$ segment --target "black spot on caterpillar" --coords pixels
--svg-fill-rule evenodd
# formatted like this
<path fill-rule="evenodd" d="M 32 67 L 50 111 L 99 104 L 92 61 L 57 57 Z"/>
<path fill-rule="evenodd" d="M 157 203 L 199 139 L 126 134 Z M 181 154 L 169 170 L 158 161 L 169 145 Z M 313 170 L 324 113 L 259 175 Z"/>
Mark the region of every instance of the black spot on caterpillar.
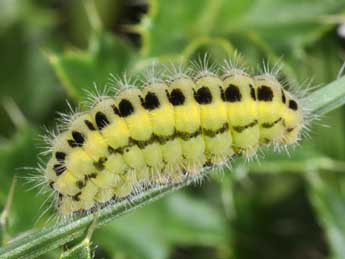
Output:
<path fill-rule="evenodd" d="M 109 124 L 109 121 L 104 113 L 100 112 L 97 112 L 95 118 L 96 124 L 99 130 L 103 129 L 105 127 Z"/>
<path fill-rule="evenodd" d="M 226 88 L 225 93 L 225 101 L 232 102 L 240 102 L 241 100 L 241 95 L 240 91 L 238 87 L 232 84 L 231 84 Z"/>
<path fill-rule="evenodd" d="M 196 91 L 196 93 L 194 90 L 194 97 L 196 101 L 200 104 L 208 104 L 212 102 L 212 95 L 210 91 L 206 86 L 203 86 Z"/>
<path fill-rule="evenodd" d="M 182 105 L 184 104 L 185 98 L 182 92 L 178 89 L 174 89 L 169 95 L 168 93 L 168 98 L 171 104 L 175 106 Z"/>
<path fill-rule="evenodd" d="M 271 123 L 267 123 L 266 121 L 266 123 L 262 123 L 261 125 L 263 128 L 267 128 L 268 129 L 273 127 L 278 123 L 283 120 L 282 119 L 281 117 Z"/>
<path fill-rule="evenodd" d="M 134 112 L 134 108 L 130 101 L 126 99 L 122 99 L 119 104 L 119 109 L 121 116 L 122 117 L 126 117 L 130 115 Z"/>
<path fill-rule="evenodd" d="M 270 87 L 263 85 L 260 88 L 259 86 L 258 93 L 258 100 L 263 101 L 269 102 L 273 100 L 273 93 Z"/>
<path fill-rule="evenodd" d="M 75 148 L 75 147 L 79 147 L 82 145 L 78 143 L 74 140 L 67 140 L 67 144 L 68 143 L 70 147 Z"/>
<path fill-rule="evenodd" d="M 100 157 L 98 161 L 93 163 L 95 164 L 94 165 L 96 169 L 100 171 L 104 170 L 105 167 L 104 164 L 108 159 L 107 157 Z"/>
<path fill-rule="evenodd" d="M 258 120 L 255 120 L 245 125 L 241 126 L 234 126 L 233 129 L 238 132 L 240 133 L 244 131 L 245 129 L 253 127 L 258 124 Z"/>
<path fill-rule="evenodd" d="M 297 101 L 291 100 L 289 102 L 289 108 L 296 111 L 297 109 L 298 111 L 298 104 L 295 102 Z"/>
<path fill-rule="evenodd" d="M 57 152 L 56 151 L 55 156 L 58 161 L 64 161 L 64 160 L 66 156 L 67 155 L 63 152 Z"/>
<path fill-rule="evenodd" d="M 251 97 L 255 102 L 256 100 L 256 95 L 255 90 L 253 86 L 254 85 L 249 84 L 250 89 L 250 93 Z"/>
<path fill-rule="evenodd" d="M 66 167 L 61 164 L 55 164 L 53 168 L 56 174 L 56 176 L 58 176 L 62 174 L 66 169 Z"/>
<path fill-rule="evenodd" d="M 84 137 L 82 133 L 76 131 L 72 131 L 72 136 L 74 140 L 77 144 L 81 146 L 84 142 Z"/>
<path fill-rule="evenodd" d="M 84 122 L 86 126 L 87 126 L 89 130 L 93 131 L 96 130 L 96 129 L 92 123 L 88 120 L 85 120 Z"/>
<path fill-rule="evenodd" d="M 152 110 L 158 108 L 160 104 L 159 101 L 158 97 L 154 94 L 156 93 L 148 92 L 145 97 L 145 99 L 141 99 L 143 107 L 148 110 Z"/>

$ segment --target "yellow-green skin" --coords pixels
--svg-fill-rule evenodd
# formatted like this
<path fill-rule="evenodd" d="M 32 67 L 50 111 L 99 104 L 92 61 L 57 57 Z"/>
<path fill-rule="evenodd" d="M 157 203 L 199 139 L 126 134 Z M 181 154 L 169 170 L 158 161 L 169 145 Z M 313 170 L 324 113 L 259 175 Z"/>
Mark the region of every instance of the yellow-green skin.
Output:
<path fill-rule="evenodd" d="M 279 82 L 269 75 L 257 76 L 253 78 L 243 73 L 232 73 L 221 77 L 209 75 L 192 80 L 188 77 L 182 77 L 167 83 L 154 83 L 141 90 L 134 88 L 124 89 L 115 97 L 110 96 L 102 99 L 89 111 L 76 116 L 67 130 L 56 138 L 52 150 L 53 155 L 47 166 L 45 174 L 51 188 L 58 194 L 58 211 L 63 215 L 89 210 L 98 204 L 105 203 L 116 198 L 123 198 L 137 191 L 140 186 L 181 181 L 185 177 L 199 177 L 201 169 L 206 165 L 221 166 L 235 154 L 253 155 L 261 144 L 293 144 L 298 140 L 300 131 L 303 125 L 303 114 L 299 104 L 290 93 L 284 90 Z"/>

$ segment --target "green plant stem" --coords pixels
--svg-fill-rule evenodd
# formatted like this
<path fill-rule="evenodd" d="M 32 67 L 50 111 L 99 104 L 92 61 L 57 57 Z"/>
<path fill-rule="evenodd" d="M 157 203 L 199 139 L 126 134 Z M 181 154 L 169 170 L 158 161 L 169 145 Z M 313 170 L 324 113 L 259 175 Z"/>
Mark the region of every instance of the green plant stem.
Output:
<path fill-rule="evenodd" d="M 0 258 L 33 258 L 53 249 L 57 248 L 75 239 L 86 235 L 86 229 L 92 222 L 94 218 L 93 214 L 89 214 L 73 221 L 66 223 L 62 223 L 47 227 L 42 230 L 32 233 L 22 238 L 16 240 L 10 243 L 5 247 L 0 249 Z M 191 178 L 174 185 L 160 186 L 154 187 L 135 196 L 129 200 L 125 200 L 108 206 L 98 212 L 98 226 L 105 224 L 118 217 L 135 209 L 150 203 L 177 189 L 179 189 L 192 183 Z M 310 94 L 306 99 L 306 101 L 313 114 L 324 114 L 339 107 L 345 103 L 345 77 L 343 77 Z M 205 174 L 210 172 L 205 170 Z"/>
<path fill-rule="evenodd" d="M 0 249 L 0 258 L 34 258 L 51 250 L 59 247 L 69 242 L 85 235 L 88 227 L 94 219 L 94 214 L 89 214 L 73 221 L 67 223 L 63 222 L 43 229 L 37 232 L 31 233 L 24 237 L 14 241 L 5 247 Z M 182 187 L 188 185 L 192 182 L 189 178 L 185 181 L 174 185 L 164 186 L 158 186 L 150 189 L 140 194 L 135 196 L 129 200 L 124 200 L 104 208 L 98 212 L 98 226 L 105 224 L 114 219 L 137 208 L 141 207 L 160 198 L 166 194 Z"/>
<path fill-rule="evenodd" d="M 14 193 L 16 184 L 16 177 L 13 177 L 11 185 L 9 192 L 4 209 L 0 215 L 0 244 L 6 244 L 8 238 L 7 229 L 8 222 L 8 218 L 10 211 L 11 205 L 12 207 Z"/>
<path fill-rule="evenodd" d="M 345 76 L 344 76 L 334 81 L 312 93 L 305 100 L 311 110 L 313 114 L 317 114 L 320 115 L 325 114 L 345 104 Z"/>

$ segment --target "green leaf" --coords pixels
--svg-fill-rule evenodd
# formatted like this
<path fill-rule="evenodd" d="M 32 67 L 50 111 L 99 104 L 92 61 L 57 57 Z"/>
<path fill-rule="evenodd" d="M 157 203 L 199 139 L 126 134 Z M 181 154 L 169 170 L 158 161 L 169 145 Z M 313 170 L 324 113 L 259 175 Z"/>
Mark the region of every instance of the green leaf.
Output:
<path fill-rule="evenodd" d="M 64 252 L 60 257 L 60 259 L 91 259 L 92 257 L 91 253 L 90 244 L 85 244 L 87 243 L 84 242 L 80 243 L 74 247 Z"/>
<path fill-rule="evenodd" d="M 319 220 L 325 231 L 331 251 L 333 259 L 340 259 L 344 258 L 345 252 L 345 223 L 344 219 L 345 211 L 345 178 L 343 174 L 332 174 L 334 175 L 325 174 L 322 175 L 311 171 L 307 178 L 309 183 L 309 195 Z"/>
<path fill-rule="evenodd" d="M 44 197 L 35 195 L 38 190 L 32 190 L 32 185 L 27 185 L 27 179 L 33 170 L 23 169 L 31 167 L 33 168 L 37 167 L 36 161 L 38 153 L 35 140 L 37 139 L 38 131 L 30 125 L 24 127 L 17 130 L 12 139 L 0 144 L 0 173 L 1 177 L 0 186 L 0 202 L 4 204 L 8 194 L 13 177 L 17 175 L 17 186 L 14 193 L 15 198 L 10 211 L 8 231 L 10 235 L 28 230 L 28 226 L 32 226 L 42 211 L 39 206 L 44 202 Z M 25 214 L 25 218 L 21 216 Z M 30 206 L 25 205 L 30 204 Z"/>
<path fill-rule="evenodd" d="M 47 57 L 69 95 L 77 101 L 85 99 L 86 94 L 85 89 L 93 89 L 94 82 L 100 90 L 104 88 L 105 84 L 108 82 L 110 74 L 121 75 L 129 65 L 130 62 L 134 54 L 133 49 L 127 44 L 111 34 L 103 32 L 99 34 L 95 34 L 91 40 L 89 49 L 86 51 L 78 50 L 70 50 L 62 53 L 51 51 L 47 51 Z"/>
<path fill-rule="evenodd" d="M 338 108 L 343 105 L 344 105 L 345 101 L 345 76 L 337 80 L 332 82 L 326 86 L 321 88 L 318 90 L 310 94 L 306 99 L 306 103 L 312 110 L 314 114 L 319 114 L 319 115 L 327 113 Z"/>
<path fill-rule="evenodd" d="M 142 55 L 147 56 L 154 56 L 179 54 L 192 41 L 200 37 L 222 37 L 230 39 L 234 38 L 248 41 L 255 35 L 272 45 L 276 49 L 284 50 L 303 46 L 320 38 L 323 33 L 328 30 L 330 26 L 325 24 L 322 17 L 345 9 L 345 3 L 341 1 L 307 0 L 294 0 L 290 1 L 278 0 L 249 0 L 239 1 L 217 0 L 213 1 L 199 0 L 184 1 L 180 0 L 174 1 L 173 5 L 169 2 L 162 0 L 151 0 L 149 14 L 145 16 L 140 25 L 134 26 L 133 30 L 142 33 L 143 39 Z M 244 45 L 240 44 L 240 49 Z"/>
<path fill-rule="evenodd" d="M 96 234 L 95 242 L 107 250 L 114 257 L 119 254 L 125 255 L 136 258 L 165 258 L 169 255 L 171 248 L 175 245 L 199 245 L 220 247 L 228 244 L 226 231 L 223 227 L 225 222 L 215 207 L 213 207 L 204 200 L 188 197 L 186 194 L 176 193 L 167 198 L 120 218 L 109 225 L 99 230 Z"/>
<path fill-rule="evenodd" d="M 28 36 L 28 32 L 32 29 L 26 23 L 11 27 L 0 35 L 0 54 L 1 58 L 0 71 L 1 69 L 0 78 L 1 87 L 0 102 L 0 135 L 9 136 L 13 134 L 14 130 L 9 120 L 7 115 L 2 109 L 3 98 L 10 98 L 18 105 L 25 115 L 28 120 L 33 121 L 39 121 L 49 115 L 53 106 L 62 96 L 61 91 L 58 91 L 57 83 L 52 72 L 48 62 L 42 54 L 39 49 L 42 42 L 42 36 L 34 35 Z M 36 27 L 38 35 L 42 32 Z M 23 12 L 22 16 L 29 15 Z M 46 28 L 45 32 L 50 31 Z"/>
<path fill-rule="evenodd" d="M 16 181 L 16 178 L 14 177 L 11 185 L 10 190 L 7 197 L 6 203 L 0 215 L 0 244 L 3 245 L 7 243 L 9 239 L 9 236 L 7 228 L 8 228 L 8 219 L 12 204 L 13 200 L 14 193 Z"/>
<path fill-rule="evenodd" d="M 97 216 L 96 216 L 88 229 L 87 233 L 85 237 L 82 241 L 71 248 L 66 249 L 61 255 L 59 258 L 62 259 L 92 259 L 93 257 L 91 249 L 91 238 L 95 229 L 97 225 Z"/>

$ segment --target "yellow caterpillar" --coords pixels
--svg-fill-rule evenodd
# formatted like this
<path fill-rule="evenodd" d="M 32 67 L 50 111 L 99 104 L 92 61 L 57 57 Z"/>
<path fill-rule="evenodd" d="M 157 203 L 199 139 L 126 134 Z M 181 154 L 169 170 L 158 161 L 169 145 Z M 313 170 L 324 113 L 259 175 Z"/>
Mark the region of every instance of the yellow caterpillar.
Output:
<path fill-rule="evenodd" d="M 60 214 L 67 215 L 82 211 L 87 211 L 101 204 L 128 196 L 136 192 L 140 187 L 155 184 L 166 184 L 180 182 L 186 177 L 200 177 L 203 166 L 220 166 L 226 163 L 234 154 L 253 155 L 259 146 L 268 144 L 283 145 L 292 144 L 298 141 L 305 120 L 305 116 L 299 100 L 286 90 L 282 86 L 275 77 L 267 73 L 253 77 L 238 69 L 227 69 L 220 75 L 209 72 L 192 77 L 182 74 L 166 81 L 156 80 L 147 83 L 143 89 L 132 87 L 121 89 L 117 96 L 102 96 L 88 111 L 75 114 L 65 130 L 54 139 L 50 149 L 52 156 L 45 169 L 44 176 L 57 197 L 57 207 Z"/>

